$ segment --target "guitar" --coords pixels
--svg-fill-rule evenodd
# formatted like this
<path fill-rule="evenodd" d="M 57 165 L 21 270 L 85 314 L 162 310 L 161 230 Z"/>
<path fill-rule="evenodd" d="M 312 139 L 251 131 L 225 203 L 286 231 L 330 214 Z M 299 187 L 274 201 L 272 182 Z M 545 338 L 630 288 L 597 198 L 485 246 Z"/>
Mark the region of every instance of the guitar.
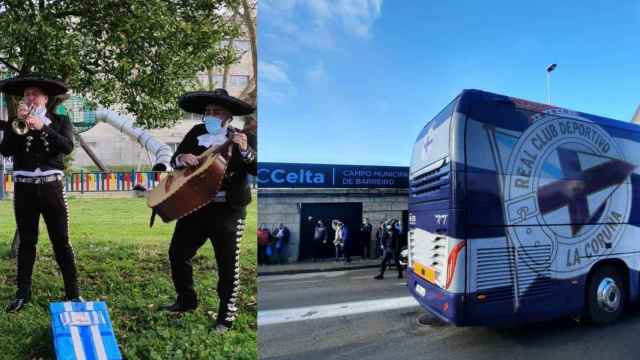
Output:
<path fill-rule="evenodd" d="M 164 222 L 169 222 L 183 217 L 195 211 L 213 201 L 221 186 L 232 151 L 234 143 L 230 139 L 218 147 L 211 147 L 197 157 L 199 161 L 197 166 L 176 170 L 164 177 L 150 193 L 147 202 L 148 207 L 152 208 L 154 213 L 160 216 Z M 238 132 L 247 133 L 255 131 L 257 124 L 253 122 L 242 130 L 231 129 L 230 133 Z M 151 224 L 153 224 L 153 214 Z"/>

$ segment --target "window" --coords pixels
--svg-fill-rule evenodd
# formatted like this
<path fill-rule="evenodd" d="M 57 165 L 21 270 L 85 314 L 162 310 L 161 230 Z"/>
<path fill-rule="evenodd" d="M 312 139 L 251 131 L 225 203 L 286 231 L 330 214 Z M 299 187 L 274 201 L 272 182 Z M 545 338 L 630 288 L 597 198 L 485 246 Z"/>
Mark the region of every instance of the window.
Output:
<path fill-rule="evenodd" d="M 234 42 L 234 46 L 237 51 L 241 53 L 250 51 L 250 41 L 246 40 L 235 40 Z"/>
<path fill-rule="evenodd" d="M 215 88 L 218 88 L 222 87 L 223 80 L 223 76 L 221 75 L 213 75 L 213 83 Z"/>
<path fill-rule="evenodd" d="M 208 75 L 205 73 L 201 73 L 197 75 L 197 78 L 201 85 L 202 86 L 206 88 L 209 82 L 208 79 Z"/>
<path fill-rule="evenodd" d="M 231 75 L 229 81 L 230 85 L 232 86 L 239 87 L 243 87 L 247 85 L 249 78 L 249 76 L 245 75 Z"/>

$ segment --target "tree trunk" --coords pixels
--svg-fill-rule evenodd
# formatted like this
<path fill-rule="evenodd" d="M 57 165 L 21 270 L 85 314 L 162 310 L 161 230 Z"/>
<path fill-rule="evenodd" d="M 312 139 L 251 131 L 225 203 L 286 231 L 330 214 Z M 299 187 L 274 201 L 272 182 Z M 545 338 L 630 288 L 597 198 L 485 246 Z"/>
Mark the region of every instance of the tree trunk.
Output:
<path fill-rule="evenodd" d="M 87 154 L 98 168 L 103 172 L 109 172 L 109 169 L 101 162 L 97 156 L 90 147 L 84 140 L 82 136 L 79 134 L 74 134 L 79 143 L 82 148 Z"/>
<path fill-rule="evenodd" d="M 250 6 L 248 0 L 242 0 L 243 14 L 242 14 L 244 23 L 248 34 L 251 46 L 251 50 L 253 70 L 253 75 L 249 80 L 248 84 L 242 92 L 241 98 L 246 101 L 250 102 L 252 105 L 257 106 L 257 76 L 258 72 L 257 47 L 257 40 L 255 18 L 252 14 L 253 7 Z"/>
<path fill-rule="evenodd" d="M 231 64 L 227 62 L 225 62 L 223 69 L 223 77 L 222 88 L 226 89 L 228 85 L 228 79 L 230 70 L 230 66 Z M 234 46 L 234 40 L 236 39 L 230 38 L 226 48 L 230 51 Z M 236 23 L 237 19 L 238 13 L 239 12 L 235 11 L 233 17 L 232 15 L 231 21 L 232 23 Z"/>
<path fill-rule="evenodd" d="M 244 22 L 248 32 L 251 45 L 251 49 L 253 66 L 254 80 L 258 72 L 257 65 L 257 45 L 256 28 L 255 19 L 252 15 L 252 6 L 251 8 L 247 0 L 242 0 Z"/>

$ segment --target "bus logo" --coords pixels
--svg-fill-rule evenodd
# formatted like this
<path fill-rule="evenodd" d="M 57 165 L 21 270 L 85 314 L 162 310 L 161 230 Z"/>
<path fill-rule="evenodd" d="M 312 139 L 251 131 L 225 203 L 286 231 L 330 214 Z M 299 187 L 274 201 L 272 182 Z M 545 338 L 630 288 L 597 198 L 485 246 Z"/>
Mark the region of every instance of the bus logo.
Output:
<path fill-rule="evenodd" d="M 517 139 L 507 163 L 503 185 L 505 220 L 511 242 L 522 246 L 551 245 L 551 259 L 535 260 L 525 254 L 524 260 L 532 269 L 571 273 L 590 265 L 596 258 L 611 252 L 622 232 L 630 210 L 632 193 L 629 178 L 636 166 L 624 160 L 622 153 L 611 136 L 601 127 L 589 120 L 580 118 L 573 114 L 563 114 L 547 113 L 533 119 L 533 124 Z M 551 263 L 556 263 L 556 268 L 548 269 Z"/>

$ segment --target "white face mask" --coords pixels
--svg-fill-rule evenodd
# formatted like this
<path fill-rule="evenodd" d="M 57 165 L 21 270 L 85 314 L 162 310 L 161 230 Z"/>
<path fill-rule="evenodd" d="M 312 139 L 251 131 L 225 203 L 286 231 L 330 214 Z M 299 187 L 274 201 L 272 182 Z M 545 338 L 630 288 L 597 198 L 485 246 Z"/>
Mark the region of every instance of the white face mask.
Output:
<path fill-rule="evenodd" d="M 211 115 L 206 115 L 203 120 L 204 123 L 208 133 L 210 134 L 217 135 L 221 133 L 223 128 L 222 126 L 223 120 L 215 116 Z"/>

